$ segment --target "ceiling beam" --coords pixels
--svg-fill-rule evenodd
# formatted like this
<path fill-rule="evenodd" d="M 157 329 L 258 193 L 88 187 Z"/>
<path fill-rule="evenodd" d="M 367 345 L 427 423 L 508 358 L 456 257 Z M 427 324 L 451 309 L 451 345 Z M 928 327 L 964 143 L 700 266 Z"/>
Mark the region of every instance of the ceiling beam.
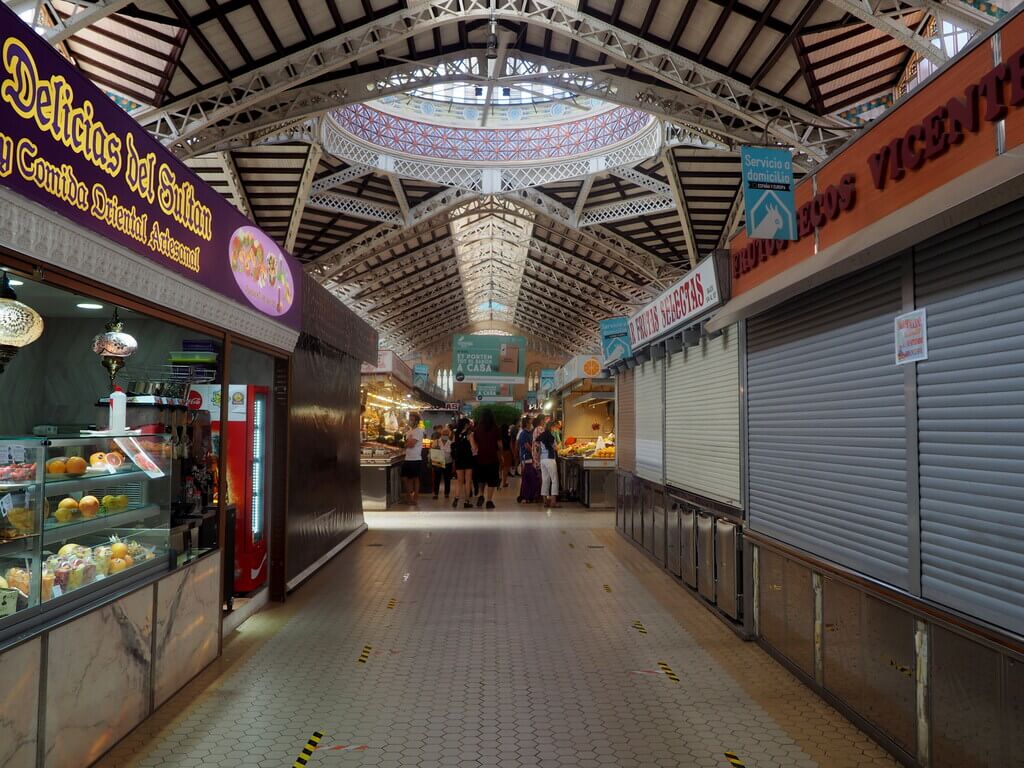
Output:
<path fill-rule="evenodd" d="M 672 197 L 667 198 L 657 194 L 650 194 L 626 199 L 586 209 L 579 221 L 580 226 L 588 226 L 636 218 L 646 215 L 671 211 L 676 207 Z"/>
<path fill-rule="evenodd" d="M 75 8 L 68 16 L 58 10 L 52 0 L 28 0 L 24 2 L 7 3 L 18 15 L 34 7 L 32 25 L 46 28 L 43 35 L 46 40 L 55 46 L 92 24 L 115 13 L 132 4 L 133 0 L 68 0 Z"/>
<path fill-rule="evenodd" d="M 342 170 L 330 173 L 316 180 L 311 184 L 310 193 L 314 194 L 327 191 L 376 172 L 375 168 L 367 165 L 357 164 L 352 164 Z"/>
<path fill-rule="evenodd" d="M 921 55 L 938 65 L 943 64 L 948 58 L 943 50 L 911 29 L 899 18 L 891 18 L 876 11 L 868 0 L 827 0 L 830 4 L 868 24 L 903 44 L 912 51 Z"/>
<path fill-rule="evenodd" d="M 577 197 L 573 211 L 573 217 L 575 221 L 579 221 L 584 209 L 596 176 L 592 175 L 587 177 L 583 180 L 582 185 Z"/>
<path fill-rule="evenodd" d="M 298 187 L 296 191 L 284 245 L 286 251 L 292 252 L 302 219 L 303 212 L 309 197 L 309 192 L 323 151 L 319 144 L 312 144 L 309 148 Z"/>
<path fill-rule="evenodd" d="M 225 81 L 163 107 L 140 111 L 136 118 L 175 150 L 188 152 L 188 144 L 218 123 L 284 91 L 330 73 L 424 32 L 463 21 L 497 19 L 549 29 L 571 40 L 600 52 L 610 59 L 677 88 L 700 101 L 707 109 L 762 128 L 766 133 L 823 161 L 829 145 L 843 139 L 848 125 L 844 121 L 820 116 L 687 57 L 570 7 L 564 0 L 531 0 L 526 6 L 519 0 L 454 0 L 440 3 L 416 3 L 324 41 L 313 44 L 237 78 L 226 76 Z M 173 9 L 178 0 L 167 0 Z"/>
<path fill-rule="evenodd" d="M 237 166 L 230 151 L 226 151 L 213 154 L 218 159 L 223 171 L 236 208 L 247 218 L 253 220 L 252 210 L 245 187 L 240 178 Z"/>
<path fill-rule="evenodd" d="M 401 213 L 398 209 L 392 206 L 353 196 L 332 191 L 328 191 L 312 195 L 307 202 L 310 207 L 335 213 L 343 213 L 347 215 L 369 220 L 395 224 L 401 224 L 403 220 Z"/>
<path fill-rule="evenodd" d="M 669 182 L 675 200 L 677 213 L 684 236 L 690 267 L 694 268 L 698 265 L 699 256 L 698 249 L 688 208 L 683 188 L 673 154 L 670 149 L 663 150 L 662 159 L 663 167 Z"/>

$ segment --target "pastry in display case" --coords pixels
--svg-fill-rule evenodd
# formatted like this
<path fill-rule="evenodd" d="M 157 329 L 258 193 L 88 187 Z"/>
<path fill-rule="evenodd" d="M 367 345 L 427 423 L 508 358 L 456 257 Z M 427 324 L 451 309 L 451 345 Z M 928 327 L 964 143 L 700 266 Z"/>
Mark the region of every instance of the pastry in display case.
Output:
<path fill-rule="evenodd" d="M 170 567 L 168 543 L 174 453 L 168 435 L 112 434 L 97 433 L 74 437 L 0 437 L 0 627 L 62 604 L 69 595 L 85 596 L 91 591 L 121 583 Z"/>

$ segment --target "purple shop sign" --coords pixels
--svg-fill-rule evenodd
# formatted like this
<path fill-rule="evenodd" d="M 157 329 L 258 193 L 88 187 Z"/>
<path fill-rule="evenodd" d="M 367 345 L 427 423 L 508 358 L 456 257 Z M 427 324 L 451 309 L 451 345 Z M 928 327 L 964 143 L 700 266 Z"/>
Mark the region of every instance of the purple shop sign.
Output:
<path fill-rule="evenodd" d="M 0 3 L 0 138 L 0 184 L 121 245 L 217 293 L 277 319 L 296 330 L 301 326 L 301 265 L 168 151 L 4 5 Z"/>

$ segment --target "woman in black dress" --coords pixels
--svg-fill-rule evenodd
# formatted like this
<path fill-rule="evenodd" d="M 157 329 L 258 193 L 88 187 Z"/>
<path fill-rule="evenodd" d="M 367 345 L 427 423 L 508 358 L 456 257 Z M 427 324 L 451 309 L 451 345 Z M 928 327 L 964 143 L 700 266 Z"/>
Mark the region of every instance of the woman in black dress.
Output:
<path fill-rule="evenodd" d="M 452 507 L 457 508 L 460 495 L 464 501 L 464 508 L 472 508 L 473 479 L 472 481 L 474 462 L 473 448 L 470 438 L 472 431 L 469 420 L 465 418 L 460 418 L 455 427 L 452 439 L 452 456 L 455 474 L 455 495 Z"/>

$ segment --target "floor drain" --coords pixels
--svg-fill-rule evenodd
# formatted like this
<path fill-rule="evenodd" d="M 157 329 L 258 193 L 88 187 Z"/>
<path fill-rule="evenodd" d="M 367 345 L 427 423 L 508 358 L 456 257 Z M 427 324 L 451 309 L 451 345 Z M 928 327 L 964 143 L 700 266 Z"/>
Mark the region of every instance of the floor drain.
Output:
<path fill-rule="evenodd" d="M 380 543 L 371 543 L 366 545 L 368 547 L 381 547 L 384 545 Z"/>

